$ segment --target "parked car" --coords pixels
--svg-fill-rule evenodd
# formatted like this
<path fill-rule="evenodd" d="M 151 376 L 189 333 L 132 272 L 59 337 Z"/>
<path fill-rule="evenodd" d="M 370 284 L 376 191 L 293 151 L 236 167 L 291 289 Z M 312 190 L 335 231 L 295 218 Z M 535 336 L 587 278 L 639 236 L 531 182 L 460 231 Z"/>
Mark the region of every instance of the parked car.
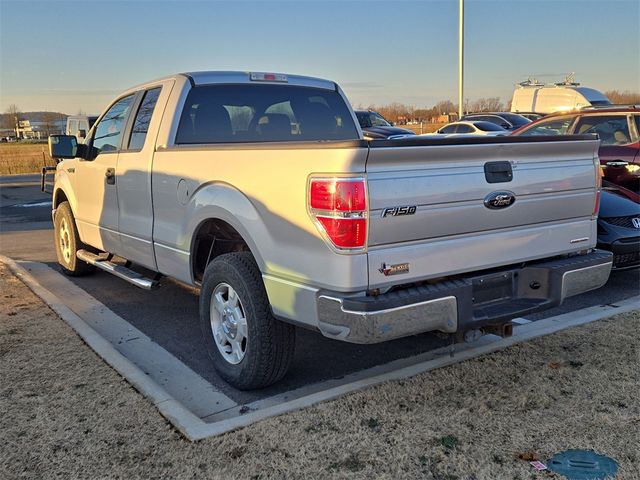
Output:
<path fill-rule="evenodd" d="M 263 388 L 283 378 L 293 360 L 297 325 L 313 330 L 333 339 L 355 343 L 376 343 L 430 331 L 445 332 L 458 339 L 488 331 L 509 335 L 511 319 L 561 304 L 565 298 L 601 287 L 609 278 L 613 254 L 595 248 L 599 173 L 596 136 L 566 136 L 561 139 L 468 136 L 445 139 L 421 137 L 365 142 L 345 95 L 333 81 L 276 73 L 198 72 L 177 74 L 130 88 L 113 99 L 81 145 L 73 135 L 49 136 L 50 156 L 63 160 L 56 167 L 52 201 L 56 257 L 67 275 L 86 275 L 98 268 L 145 289 L 155 288 L 162 274 L 199 289 L 199 321 L 204 343 L 220 376 L 239 389 Z"/>
<path fill-rule="evenodd" d="M 355 113 L 365 138 L 370 139 L 385 139 L 402 138 L 408 135 L 416 135 L 412 130 L 396 127 L 390 122 L 386 120 L 383 116 L 376 112 L 368 110 L 356 110 Z"/>
<path fill-rule="evenodd" d="M 523 116 L 518 114 L 507 112 L 482 112 L 480 113 L 472 113 L 464 115 L 460 120 L 467 121 L 484 121 L 493 123 L 507 130 L 512 131 L 525 125 L 531 122 L 530 120 Z"/>
<path fill-rule="evenodd" d="M 491 136 L 495 136 L 508 135 L 507 130 L 493 123 L 484 121 L 461 121 L 459 122 L 453 122 L 442 127 L 434 133 L 438 134 L 450 135 L 469 134 Z"/>
<path fill-rule="evenodd" d="M 617 270 L 640 267 L 640 203 L 632 200 L 633 192 L 627 191 L 623 188 L 605 181 L 601 193 L 601 200 L 598 219 L 598 247 L 613 252 L 613 268 Z"/>
<path fill-rule="evenodd" d="M 630 190 L 636 193 L 640 193 L 640 109 L 634 106 L 611 106 L 613 107 L 585 109 L 569 113 L 551 115 L 517 129 L 512 135 L 538 136 L 596 133 L 600 138 L 599 158 L 603 169 L 605 180 Z"/>
<path fill-rule="evenodd" d="M 544 114 L 532 112 L 516 112 L 520 115 L 532 121 L 536 121 L 545 116 Z"/>

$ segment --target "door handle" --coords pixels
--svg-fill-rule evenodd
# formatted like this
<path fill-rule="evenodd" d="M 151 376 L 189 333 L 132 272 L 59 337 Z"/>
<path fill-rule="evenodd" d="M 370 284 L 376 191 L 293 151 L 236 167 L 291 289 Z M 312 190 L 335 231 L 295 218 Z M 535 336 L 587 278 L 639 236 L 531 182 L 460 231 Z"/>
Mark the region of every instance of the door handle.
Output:
<path fill-rule="evenodd" d="M 114 185 L 115 183 L 115 169 L 113 168 L 108 168 L 105 173 L 106 181 L 107 184 Z"/>
<path fill-rule="evenodd" d="M 506 161 L 495 161 L 493 162 L 488 162 L 484 164 L 484 169 L 486 181 L 489 183 L 498 183 L 509 182 L 513 179 L 513 175 L 512 166 L 510 162 Z"/>

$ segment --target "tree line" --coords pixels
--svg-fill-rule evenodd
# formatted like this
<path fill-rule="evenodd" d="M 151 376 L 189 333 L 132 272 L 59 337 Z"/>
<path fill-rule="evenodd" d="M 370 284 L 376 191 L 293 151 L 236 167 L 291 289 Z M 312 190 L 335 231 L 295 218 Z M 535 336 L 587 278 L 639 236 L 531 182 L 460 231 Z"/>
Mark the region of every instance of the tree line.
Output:
<path fill-rule="evenodd" d="M 365 108 L 379 113 L 388 120 L 398 124 L 402 124 L 410 122 L 438 122 L 442 115 L 455 114 L 458 112 L 458 104 L 448 100 L 437 102 L 432 108 L 419 108 L 414 106 L 397 103 L 393 103 L 384 105 L 378 105 L 372 104 Z M 511 100 L 505 103 L 498 97 L 487 97 L 471 101 L 467 99 L 464 104 L 464 112 L 470 112 L 509 111 L 511 107 Z M 610 90 L 603 93 L 610 99 L 613 104 L 623 104 L 640 105 L 640 93 L 628 91 Z M 358 109 L 363 109 L 361 105 Z"/>
<path fill-rule="evenodd" d="M 432 108 L 421 108 L 410 105 L 395 103 L 384 105 L 378 105 L 372 104 L 365 108 L 379 113 L 388 120 L 398 124 L 402 124 L 410 122 L 439 122 L 443 115 L 455 115 L 458 111 L 458 104 L 448 100 L 438 101 Z M 504 111 L 510 109 L 510 102 L 504 104 L 499 97 L 487 97 L 471 101 L 467 99 L 464 104 L 464 112 L 473 112 Z M 363 109 L 360 105 L 358 108 Z"/>

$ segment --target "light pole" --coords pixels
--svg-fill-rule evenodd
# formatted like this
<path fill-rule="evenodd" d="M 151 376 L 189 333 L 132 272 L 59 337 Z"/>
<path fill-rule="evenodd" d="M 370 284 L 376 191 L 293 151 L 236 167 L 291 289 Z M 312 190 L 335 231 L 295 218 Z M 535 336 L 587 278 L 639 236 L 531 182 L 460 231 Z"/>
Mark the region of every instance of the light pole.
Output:
<path fill-rule="evenodd" d="M 459 41 L 458 64 L 458 102 L 459 106 L 458 110 L 459 120 L 463 117 L 463 94 L 464 72 L 464 64 L 463 60 L 464 56 L 464 0 L 459 0 Z"/>

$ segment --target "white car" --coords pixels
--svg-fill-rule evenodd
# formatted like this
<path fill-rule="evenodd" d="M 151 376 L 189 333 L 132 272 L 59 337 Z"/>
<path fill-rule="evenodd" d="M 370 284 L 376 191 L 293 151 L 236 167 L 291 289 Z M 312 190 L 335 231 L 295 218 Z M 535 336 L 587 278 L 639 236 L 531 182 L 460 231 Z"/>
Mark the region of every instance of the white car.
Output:
<path fill-rule="evenodd" d="M 486 121 L 461 121 L 455 122 L 446 125 L 435 132 L 438 135 L 456 135 L 467 134 L 491 136 L 501 136 L 508 135 L 508 131 L 501 127 L 493 123 Z"/>

